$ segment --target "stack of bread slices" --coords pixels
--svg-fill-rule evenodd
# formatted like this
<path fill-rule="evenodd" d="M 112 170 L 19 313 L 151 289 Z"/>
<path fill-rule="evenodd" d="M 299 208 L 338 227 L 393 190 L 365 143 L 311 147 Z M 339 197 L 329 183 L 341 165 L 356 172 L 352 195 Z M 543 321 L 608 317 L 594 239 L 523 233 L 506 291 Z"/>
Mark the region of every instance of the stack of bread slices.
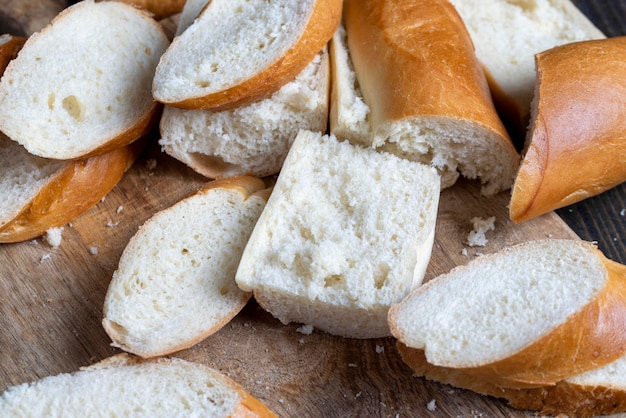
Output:
<path fill-rule="evenodd" d="M 441 189 L 452 186 L 461 175 L 481 182 L 483 195 L 512 192 L 511 219 L 522 222 L 625 181 L 624 162 L 556 181 L 565 169 L 559 166 L 571 148 L 589 150 L 601 141 L 601 152 L 618 149 L 624 141 L 619 108 L 587 125 L 583 117 L 593 104 L 585 85 L 606 86 L 607 81 L 590 78 L 590 66 L 604 65 L 617 75 L 626 67 L 622 39 L 607 39 L 566 0 L 490 1 L 488 9 L 466 0 L 190 0 L 169 5 L 144 2 L 153 15 L 123 2 L 84 0 L 62 12 L 48 27 L 24 41 L 8 37 L 0 39 L 8 64 L 0 83 L 0 155 L 8 169 L 0 175 L 0 185 L 9 197 L 0 204 L 0 242 L 25 241 L 72 220 L 94 205 L 116 184 L 143 147 L 145 134 L 158 123 L 162 150 L 208 179 L 204 187 L 146 220 L 125 248 L 106 294 L 102 324 L 114 345 L 129 353 L 74 373 L 11 389 L 0 397 L 0 410 L 22 407 L 14 399 L 31 399 L 32 412 L 54 407 L 55 387 L 61 382 L 75 401 L 70 407 L 81 414 L 104 406 L 77 400 L 94 399 L 121 379 L 131 379 L 119 394 L 112 390 L 105 407 L 117 413 L 138 405 L 138 396 L 163 397 L 160 385 L 147 385 L 141 394 L 126 390 L 167 375 L 186 388 L 176 401 L 198 413 L 219 416 L 274 416 L 261 402 L 217 372 L 162 358 L 192 346 L 227 324 L 252 297 L 282 323 L 302 323 L 342 338 L 395 337 L 403 358 L 419 376 L 508 400 L 513 407 L 584 416 L 626 410 L 626 386 L 621 375 L 626 349 L 626 267 L 606 259 L 590 242 L 551 240 L 533 241 L 486 256 L 422 284 L 432 251 Z M 493 32 L 515 33 L 517 26 L 546 17 L 560 31 L 557 36 L 528 42 L 509 35 L 501 53 L 489 55 Z M 154 18 L 181 12 L 172 43 Z M 514 16 L 505 28 L 490 25 L 488 10 Z M 537 61 L 537 78 L 525 65 L 513 66 L 515 53 Z M 524 147 L 514 143 L 512 129 L 528 132 Z M 563 64 L 571 73 L 569 85 L 558 87 Z M 510 109 L 514 127 L 508 130 L 501 118 Z M 570 132 L 561 121 L 578 121 Z M 196 385 L 208 385 L 213 391 L 196 391 Z M 616 105 L 622 96 L 620 89 L 611 99 Z"/>

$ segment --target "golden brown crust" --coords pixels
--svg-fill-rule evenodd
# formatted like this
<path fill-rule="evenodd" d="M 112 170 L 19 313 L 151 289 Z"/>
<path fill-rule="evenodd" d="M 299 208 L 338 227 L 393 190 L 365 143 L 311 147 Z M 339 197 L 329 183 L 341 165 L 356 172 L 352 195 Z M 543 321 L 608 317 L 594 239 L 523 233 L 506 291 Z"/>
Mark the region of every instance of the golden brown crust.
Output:
<path fill-rule="evenodd" d="M 527 148 L 513 189 L 510 207 L 510 218 L 516 222 L 521 222 L 598 194 L 626 180 L 626 166 L 624 156 L 626 149 L 626 120 L 622 98 L 626 95 L 626 84 L 622 76 L 626 71 L 626 36 L 606 39 L 573 43 L 554 48 L 536 55 L 538 89 L 527 139 Z"/>
<path fill-rule="evenodd" d="M 185 4 L 185 0 L 118 0 L 126 3 L 142 8 L 150 12 L 156 20 L 159 20 L 181 12 Z"/>
<path fill-rule="evenodd" d="M 218 111 L 231 109 L 248 104 L 270 96 L 288 82 L 294 79 L 315 57 L 329 41 L 337 28 L 341 18 L 342 0 L 317 0 L 309 20 L 299 40 L 279 59 L 259 73 L 241 83 L 221 91 L 206 96 L 187 99 L 176 103 L 165 103 L 173 106 L 186 109 L 209 109 L 213 111 Z M 210 10 L 210 4 L 202 11 Z"/>
<path fill-rule="evenodd" d="M 345 0 L 344 5 L 344 22 L 348 36 L 348 46 L 364 99 L 371 109 L 371 120 L 374 131 L 383 123 L 418 116 L 433 116 L 474 122 L 497 134 L 515 154 L 513 146 L 493 104 L 483 69 L 476 57 L 471 39 L 458 13 L 448 1 L 384 0 Z"/>
<path fill-rule="evenodd" d="M 142 150 L 145 143 L 141 141 L 130 146 L 119 148 L 106 154 L 82 160 L 69 161 L 66 167 L 34 197 L 32 201 L 12 220 L 6 223 L 0 230 L 0 242 L 4 243 L 25 241 L 39 236 L 46 232 L 49 228 L 62 226 L 81 215 L 100 201 L 120 180 Z"/>
<path fill-rule="evenodd" d="M 0 75 L 2 74 L 11 60 L 15 58 L 20 50 L 24 44 L 27 38 L 23 37 L 7 35 L 2 35 L 4 36 L 11 37 L 5 42 L 0 45 Z"/>

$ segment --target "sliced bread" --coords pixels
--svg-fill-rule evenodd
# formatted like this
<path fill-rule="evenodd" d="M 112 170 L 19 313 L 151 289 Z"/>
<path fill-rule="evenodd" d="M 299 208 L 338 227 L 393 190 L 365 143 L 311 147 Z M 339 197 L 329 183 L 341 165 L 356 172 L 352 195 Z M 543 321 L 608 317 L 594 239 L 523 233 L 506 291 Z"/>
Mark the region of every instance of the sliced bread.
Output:
<path fill-rule="evenodd" d="M 569 0 L 534 0 L 530 1 L 510 0 L 485 0 L 478 2 L 474 0 L 450 0 L 454 5 L 463 19 L 473 41 L 478 58 L 484 65 L 496 105 L 504 117 L 523 134 L 527 126 L 535 82 L 535 70 L 534 55 L 558 45 L 584 40 L 604 38 L 602 32 Z"/>
<path fill-rule="evenodd" d="M 159 142 L 166 153 L 183 162 L 199 173 L 210 178 L 215 178 L 246 174 L 261 177 L 275 174 L 279 172 L 289 149 L 299 130 L 325 131 L 327 127 L 330 76 L 327 50 L 325 47 L 304 70 L 293 80 L 286 84 L 270 97 L 235 109 L 215 112 L 208 110 L 186 110 L 165 106 L 160 124 L 161 138 Z"/>
<path fill-rule="evenodd" d="M 491 195 L 511 188 L 519 162 L 519 156 L 494 106 L 482 66 L 476 57 L 470 37 L 460 17 L 448 0 L 345 0 L 344 5 L 344 23 L 347 35 L 347 45 L 364 102 L 369 106 L 370 142 L 373 147 L 413 160 L 432 165 L 440 171 L 447 187 L 458 177 L 458 173 L 468 178 L 479 178 L 483 185 L 482 193 Z"/>
<path fill-rule="evenodd" d="M 135 234 L 124 250 L 105 297 L 102 323 L 115 346 L 142 357 L 155 357 L 188 348 L 220 329 L 244 307 L 252 294 L 239 290 L 235 282 L 235 273 L 245 245 L 264 206 L 269 193 L 262 180 L 251 177 L 238 177 L 210 183 L 201 190 L 153 216 Z"/>
<path fill-rule="evenodd" d="M 247 0 L 212 0 L 189 27 L 176 37 L 160 61 L 154 78 L 153 91 L 154 98 L 163 103 L 182 108 L 220 110 L 231 109 L 269 96 L 300 73 L 331 38 L 339 23 L 341 15 L 341 0 L 283 0 L 279 1 Z"/>
<path fill-rule="evenodd" d="M 184 8 L 186 1 L 184 0 L 120 0 L 122 1 L 144 9 L 150 12 L 154 18 L 158 20 L 180 13 Z"/>
<path fill-rule="evenodd" d="M 408 347 L 424 350 L 427 361 L 433 365 L 459 369 L 502 387 L 517 388 L 553 385 L 566 378 L 611 363 L 626 354 L 626 336 L 623 331 L 626 315 L 626 266 L 607 260 L 593 244 L 577 240 L 555 240 L 549 239 L 523 243 L 476 259 L 428 282 L 389 310 L 389 323 L 394 336 Z"/>
<path fill-rule="evenodd" d="M 188 0 L 184 2 L 184 6 L 179 17 L 178 23 L 175 34 L 177 36 L 186 30 L 195 20 L 200 14 L 204 8 L 211 0 Z"/>
<path fill-rule="evenodd" d="M 38 381 L 10 387 L 0 396 L 0 409 L 4 418 L 19 418 L 96 417 L 105 416 L 165 418 L 189 416 L 224 418 L 277 417 L 262 402 L 255 398 L 236 382 L 217 371 L 204 365 L 175 358 L 163 358 L 152 360 L 142 360 L 126 354 L 119 354 L 75 372 L 46 377 Z"/>
<path fill-rule="evenodd" d="M 77 159 L 104 153 L 129 143 L 140 137 L 158 121 L 160 107 L 151 97 L 151 83 L 158 60 L 169 43 L 160 25 L 145 13 L 134 7 L 120 2 L 85 0 L 65 9 L 45 29 L 29 37 L 17 57 L 10 62 L 0 82 L 0 130 L 38 156 L 56 159 Z"/>
<path fill-rule="evenodd" d="M 260 218 L 245 249 L 236 276 L 237 283 L 244 291 L 252 291 L 259 304 L 284 323 L 294 322 L 306 324 L 336 335 L 358 338 L 372 338 L 390 335 L 386 319 L 389 306 L 398 302 L 422 281 L 431 254 L 439 197 L 439 178 L 433 168 L 387 154 L 337 141 L 334 137 L 301 130 L 292 146 L 267 205 Z"/>
<path fill-rule="evenodd" d="M 99 202 L 119 181 L 143 148 L 144 142 L 139 140 L 128 146 L 122 147 L 104 154 L 86 159 L 67 161 L 50 160 L 32 155 L 23 147 L 0 133 L 0 161 L 3 168 L 0 172 L 0 239 L 2 243 L 23 241 L 38 237 L 51 228 L 62 226 L 75 219 Z"/>
<path fill-rule="evenodd" d="M 575 42 L 553 48 L 536 55 L 537 75 L 536 95 L 532 108 L 531 119 L 524 156 L 514 184 L 510 205 L 510 218 L 517 222 L 525 221 L 596 195 L 626 181 L 626 111 L 624 107 L 626 84 L 623 75 L 626 71 L 626 36 L 605 39 Z"/>

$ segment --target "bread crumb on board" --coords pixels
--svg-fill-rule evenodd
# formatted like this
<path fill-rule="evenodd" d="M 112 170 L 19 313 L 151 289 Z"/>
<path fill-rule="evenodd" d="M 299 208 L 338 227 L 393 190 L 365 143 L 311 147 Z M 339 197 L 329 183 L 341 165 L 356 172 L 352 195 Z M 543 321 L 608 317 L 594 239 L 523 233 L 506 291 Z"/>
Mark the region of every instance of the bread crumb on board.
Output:
<path fill-rule="evenodd" d="M 436 401 L 437 400 L 433 399 L 431 401 L 427 403 L 427 409 L 432 412 L 436 410 Z"/>
<path fill-rule="evenodd" d="M 40 263 L 42 263 L 50 259 L 51 259 L 51 254 L 49 253 L 45 254 L 40 258 Z"/>
<path fill-rule="evenodd" d="M 62 241 L 62 233 L 65 227 L 54 227 L 48 229 L 44 237 L 47 243 L 54 249 L 58 248 Z"/>
<path fill-rule="evenodd" d="M 473 226 L 473 230 L 469 232 L 467 239 L 468 245 L 472 247 L 477 246 L 485 246 L 488 241 L 485 235 L 487 231 L 494 230 L 495 228 L 495 215 L 485 219 L 479 217 L 475 217 L 470 220 Z"/>
<path fill-rule="evenodd" d="M 303 325 L 297 328 L 296 331 L 303 334 L 307 335 L 311 335 L 314 329 L 314 327 L 313 326 L 309 324 L 310 325 Z"/>
<path fill-rule="evenodd" d="M 98 253 L 98 247 L 92 246 L 94 247 L 90 247 L 90 250 L 89 250 L 92 255 L 97 255 Z"/>

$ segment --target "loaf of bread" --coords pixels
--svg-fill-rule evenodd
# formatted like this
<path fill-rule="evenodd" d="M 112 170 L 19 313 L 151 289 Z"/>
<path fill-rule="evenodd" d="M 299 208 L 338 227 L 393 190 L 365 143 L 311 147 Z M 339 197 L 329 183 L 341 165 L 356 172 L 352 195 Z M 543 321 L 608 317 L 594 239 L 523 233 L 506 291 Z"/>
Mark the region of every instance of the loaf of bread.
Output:
<path fill-rule="evenodd" d="M 524 156 L 513 188 L 510 205 L 510 218 L 519 223 L 598 194 L 626 181 L 626 112 L 623 105 L 626 94 L 626 83 L 622 75 L 626 72 L 626 37 L 614 37 L 606 39 L 568 43 L 548 50 L 536 55 L 537 75 L 536 95 L 533 105 Z"/>
<path fill-rule="evenodd" d="M 301 130 L 292 146 L 267 205 L 260 218 L 245 249 L 236 276 L 237 283 L 244 291 L 253 291 L 257 302 L 284 323 L 294 322 L 306 324 L 336 335 L 358 338 L 388 337 L 387 312 L 390 305 L 398 302 L 422 281 L 431 254 L 439 197 L 439 177 L 431 167 L 372 150 L 337 141 L 334 137 Z"/>
<path fill-rule="evenodd" d="M 260 0 L 212 0 L 202 11 L 192 24 L 177 37 L 162 57 L 154 76 L 153 93 L 155 100 L 180 108 L 222 110 L 230 109 L 268 97 L 282 86 L 296 77 L 312 60 L 331 38 L 339 23 L 341 15 L 341 0 L 294 0 L 269 2 Z M 203 53 L 196 53 L 200 47 Z"/>
<path fill-rule="evenodd" d="M 126 354 L 121 354 L 107 358 L 100 362 L 75 372 L 46 377 L 38 381 L 10 387 L 0 396 L 0 409 L 4 418 L 32 418 L 99 417 L 104 416 L 165 418 L 189 416 L 225 418 L 277 417 L 262 402 L 255 398 L 236 382 L 217 371 L 204 365 L 175 358 L 163 358 L 152 360 L 142 360 Z"/>
<path fill-rule="evenodd" d="M 327 127 L 330 77 L 327 48 L 324 48 L 296 78 L 283 86 L 268 98 L 230 110 L 215 112 L 208 110 L 188 110 L 165 106 L 160 124 L 161 138 L 159 142 L 166 153 L 186 164 L 197 172 L 209 178 L 216 178 L 237 175 L 269 176 L 279 172 L 289 149 L 299 130 L 325 131 Z"/>
<path fill-rule="evenodd" d="M 608 364 L 626 355 L 626 334 L 622 331 L 626 318 L 626 266 L 610 261 L 593 245 L 584 241 L 547 239 L 519 244 L 476 259 L 426 283 L 389 310 L 389 323 L 394 336 L 408 347 L 424 350 L 427 361 L 436 366 L 460 369 L 500 387 L 519 388 L 553 385 L 564 379 Z"/>
<path fill-rule="evenodd" d="M 26 147 L 30 153 L 46 158 L 59 159 L 73 159 L 84 158 L 104 153 L 128 144 L 140 137 L 156 123 L 160 114 L 160 107 L 152 100 L 151 83 L 159 58 L 169 43 L 160 25 L 145 13 L 134 7 L 120 2 L 85 0 L 65 9 L 43 30 L 29 37 L 17 57 L 10 62 L 0 82 L 0 130 L 10 138 Z"/>
<path fill-rule="evenodd" d="M 534 55 L 558 45 L 584 40 L 604 38 L 602 32 L 569 0 L 536 0 L 530 1 L 508 0 L 450 0 L 458 11 L 464 21 L 473 41 L 478 59 L 483 63 L 496 105 L 502 116 L 521 133 L 522 139 L 528 123 L 535 82 L 535 68 Z"/>
<path fill-rule="evenodd" d="M 442 173 L 445 187 L 451 185 L 460 174 L 469 178 L 478 178 L 483 184 L 482 193 L 491 195 L 511 188 L 520 159 L 496 111 L 481 64 L 476 57 L 470 37 L 460 17 L 447 0 L 345 0 L 344 5 L 344 18 L 348 49 L 364 102 L 369 107 L 370 143 L 373 147 L 413 160 L 433 165 Z"/>
<path fill-rule="evenodd" d="M 165 355 L 190 347 L 220 329 L 242 309 L 252 295 L 237 288 L 235 273 L 247 241 L 269 195 L 262 180 L 251 177 L 236 177 L 209 183 L 201 190 L 151 217 L 131 239 L 124 250 L 107 292 L 104 303 L 103 326 L 113 341 L 113 345 L 145 358 Z"/>

